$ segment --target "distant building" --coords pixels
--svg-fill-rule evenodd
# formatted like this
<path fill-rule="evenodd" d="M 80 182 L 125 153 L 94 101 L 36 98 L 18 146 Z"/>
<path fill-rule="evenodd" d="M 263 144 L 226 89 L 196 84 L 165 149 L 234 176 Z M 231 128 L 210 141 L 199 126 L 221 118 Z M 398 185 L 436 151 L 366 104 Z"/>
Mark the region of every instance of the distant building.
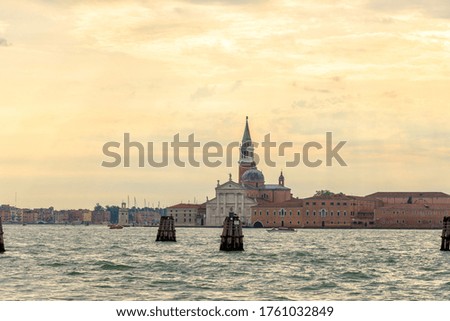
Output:
<path fill-rule="evenodd" d="M 107 224 L 110 222 L 111 218 L 111 213 L 107 210 L 99 206 L 92 212 L 92 224 Z"/>
<path fill-rule="evenodd" d="M 88 211 L 83 213 L 83 223 L 90 223 L 88 224 L 92 223 L 92 212 Z"/>
<path fill-rule="evenodd" d="M 70 219 L 69 218 L 69 211 L 67 210 L 61 210 L 57 211 L 54 211 L 54 223 L 59 224 L 66 224 L 71 223 Z M 73 218 L 73 216 L 70 217 Z"/>
<path fill-rule="evenodd" d="M 3 203 L 0 207 L 0 216 L 2 217 L 2 221 L 3 223 L 10 222 L 11 220 L 11 214 L 10 205 L 4 204 Z"/>
<path fill-rule="evenodd" d="M 382 202 L 375 199 L 353 196 L 349 196 L 342 193 L 337 194 L 327 191 L 319 191 L 312 197 L 301 199 L 293 199 L 279 203 L 273 202 L 261 202 L 256 206 L 252 208 L 253 212 L 252 217 L 253 226 L 258 227 L 276 227 L 280 226 L 304 228 L 337 228 L 366 227 L 374 225 L 374 210 L 376 206 L 381 206 Z"/>
<path fill-rule="evenodd" d="M 152 209 L 141 209 L 135 212 L 135 224 L 139 226 L 155 226 L 159 224 L 160 218 L 161 216 L 159 212 Z"/>
<path fill-rule="evenodd" d="M 201 209 L 204 208 L 204 204 L 192 204 L 181 203 L 174 205 L 167 208 L 167 216 L 173 216 L 176 226 L 202 226 L 203 218 Z"/>
<path fill-rule="evenodd" d="M 5 204 L 0 206 L 0 215 L 2 218 L 2 222 L 7 223 L 22 223 L 23 219 L 23 209 L 18 208 L 14 206 L 11 206 L 7 204 Z"/>
<path fill-rule="evenodd" d="M 291 199 L 291 200 L 280 202 L 270 202 L 262 200 L 252 208 L 251 226 L 260 228 L 263 227 L 301 227 L 306 221 L 304 217 L 303 204 L 303 200 L 299 199 Z"/>
<path fill-rule="evenodd" d="M 450 216 L 450 195 L 440 192 L 378 192 L 367 196 L 381 200 L 384 204 L 378 207 L 374 210 L 375 226 L 379 228 L 412 228 L 416 229 L 427 228 L 442 228 L 443 216 Z"/>
<path fill-rule="evenodd" d="M 377 192 L 366 196 L 374 199 L 375 198 L 381 200 L 385 204 L 411 204 L 419 202 L 430 204 L 450 204 L 450 195 L 442 192 Z"/>
<path fill-rule="evenodd" d="M 37 223 L 39 219 L 39 212 L 35 210 L 29 209 L 23 209 L 22 219 L 22 223 L 26 224 L 30 224 Z"/>
<path fill-rule="evenodd" d="M 121 207 L 119 210 L 118 224 L 124 226 L 129 225 L 129 212 L 125 202 L 122 202 Z"/>

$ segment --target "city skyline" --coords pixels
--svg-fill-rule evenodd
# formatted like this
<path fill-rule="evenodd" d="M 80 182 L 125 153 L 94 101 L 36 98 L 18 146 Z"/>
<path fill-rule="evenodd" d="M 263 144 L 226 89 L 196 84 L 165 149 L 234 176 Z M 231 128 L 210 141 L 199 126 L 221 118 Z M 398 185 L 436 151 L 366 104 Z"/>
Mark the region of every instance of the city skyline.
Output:
<path fill-rule="evenodd" d="M 154 142 L 156 149 L 178 134 L 185 140 L 193 132 L 201 144 L 213 141 L 226 145 L 241 139 L 245 116 L 249 116 L 253 140 L 261 143 L 268 132 L 276 142 L 291 141 L 297 147 L 313 140 L 324 144 L 326 132 L 331 132 L 335 141 L 347 141 L 341 153 L 348 166 L 286 167 L 274 153 L 277 167 L 258 165 L 269 181 L 276 181 L 281 169 L 296 197 L 308 197 L 323 189 L 354 195 L 366 195 L 380 191 L 450 191 L 450 185 L 444 178 L 449 175 L 450 131 L 446 123 L 450 113 L 446 105 L 450 80 L 450 5 L 444 1 L 325 1 L 321 2 L 225 1 L 72 1 L 68 4 L 44 0 L 15 2 L 7 0 L 0 5 L 0 82 L 2 97 L 0 112 L 1 156 L 0 204 L 14 204 L 17 192 L 17 207 L 93 208 L 95 204 L 112 205 L 136 196 L 140 207 L 146 200 L 165 207 L 182 202 L 203 202 L 210 197 L 217 180 L 226 181 L 230 172 L 236 178 L 238 155 L 234 155 L 233 167 L 179 167 L 172 165 L 160 168 L 138 166 L 105 168 L 100 165 L 107 159 L 101 149 L 109 141 L 123 141 L 123 134 L 128 132 L 134 141 Z"/>

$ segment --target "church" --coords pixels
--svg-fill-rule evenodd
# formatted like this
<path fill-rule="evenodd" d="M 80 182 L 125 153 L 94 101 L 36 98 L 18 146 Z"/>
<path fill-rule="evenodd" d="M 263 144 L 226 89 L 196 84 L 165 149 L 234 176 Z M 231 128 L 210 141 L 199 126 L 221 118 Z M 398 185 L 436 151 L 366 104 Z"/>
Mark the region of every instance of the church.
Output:
<path fill-rule="evenodd" d="M 199 226 L 221 227 L 226 216 L 232 211 L 239 215 L 244 226 L 264 228 L 277 227 L 310 228 L 440 228 L 443 223 L 443 217 L 450 215 L 450 195 L 440 192 L 379 192 L 365 196 L 347 195 L 343 193 L 334 193 L 327 190 L 316 191 L 315 196 L 304 198 L 293 198 L 291 189 L 285 186 L 285 177 L 281 171 L 277 184 L 269 184 L 265 182 L 264 174 L 256 166 L 254 154 L 254 150 L 247 117 L 241 144 L 239 150 L 239 164 L 237 181 L 233 181 L 231 173 L 225 184 L 218 181 L 215 190 L 215 197 L 202 204 L 196 204 L 195 214 L 191 204 L 179 204 L 168 208 L 170 214 L 179 215 L 179 223 L 187 225 L 187 210 L 192 217 L 192 225 Z M 184 210 L 183 215 L 184 222 L 181 221 L 181 206 Z"/>
<path fill-rule="evenodd" d="M 232 209 L 240 217 L 244 226 L 253 226 L 252 221 L 252 208 L 260 204 L 281 203 L 292 200 L 291 189 L 285 186 L 283 173 L 280 174 L 278 184 L 266 184 L 263 173 L 258 169 L 254 160 L 254 149 L 252 141 L 247 117 L 240 150 L 238 177 L 238 182 L 233 181 L 231 173 L 227 182 L 220 184 L 219 180 L 215 189 L 215 198 L 211 199 L 206 202 L 206 226 L 222 226 L 224 219 Z"/>

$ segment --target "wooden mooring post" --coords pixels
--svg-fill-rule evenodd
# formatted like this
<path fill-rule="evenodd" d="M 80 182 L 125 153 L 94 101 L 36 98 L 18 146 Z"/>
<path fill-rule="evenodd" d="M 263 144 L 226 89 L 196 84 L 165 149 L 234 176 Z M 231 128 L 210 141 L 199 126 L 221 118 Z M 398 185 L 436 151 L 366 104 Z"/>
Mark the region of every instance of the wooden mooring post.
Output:
<path fill-rule="evenodd" d="M 237 215 L 231 211 L 228 217 L 225 218 L 223 225 L 223 231 L 221 236 L 221 240 L 220 251 L 244 251 L 243 242 L 242 224 L 241 222 L 238 215 Z"/>
<path fill-rule="evenodd" d="M 3 234 L 2 219 L 0 215 L 0 253 L 1 253 L 5 252 L 4 241 L 3 235 L 4 233 Z"/>
<path fill-rule="evenodd" d="M 450 251 L 450 216 L 445 216 L 443 219 L 443 227 L 442 234 L 441 239 L 442 237 L 441 249 L 439 250 L 444 251 Z"/>
<path fill-rule="evenodd" d="M 160 220 L 160 223 L 157 235 L 156 241 L 169 241 L 176 242 L 176 233 L 174 224 L 174 220 L 173 216 L 162 216 Z"/>

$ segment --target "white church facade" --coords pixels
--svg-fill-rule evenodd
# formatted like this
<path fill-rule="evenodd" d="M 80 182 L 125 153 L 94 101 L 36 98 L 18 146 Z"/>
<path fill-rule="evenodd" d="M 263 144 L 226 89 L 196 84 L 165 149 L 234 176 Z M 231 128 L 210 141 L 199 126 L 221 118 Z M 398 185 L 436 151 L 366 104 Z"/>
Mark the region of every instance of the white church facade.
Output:
<path fill-rule="evenodd" d="M 224 220 L 228 215 L 228 213 L 232 211 L 240 216 L 240 218 L 244 226 L 251 226 L 251 207 L 257 205 L 256 199 L 247 196 L 247 192 L 245 187 L 233 181 L 232 180 L 230 175 L 229 181 L 223 184 L 217 183 L 217 187 L 215 189 L 216 197 L 206 202 L 206 217 L 205 226 L 222 226 Z"/>

